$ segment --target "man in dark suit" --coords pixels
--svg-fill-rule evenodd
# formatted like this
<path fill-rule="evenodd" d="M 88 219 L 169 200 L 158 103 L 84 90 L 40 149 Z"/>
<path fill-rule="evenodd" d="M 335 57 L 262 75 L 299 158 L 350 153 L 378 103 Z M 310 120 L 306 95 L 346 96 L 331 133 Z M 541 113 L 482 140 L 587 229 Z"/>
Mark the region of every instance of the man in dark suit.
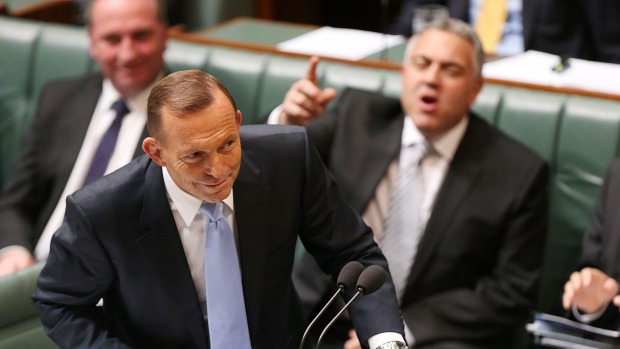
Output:
<path fill-rule="evenodd" d="M 89 41 L 91 56 L 98 63 L 101 72 L 78 79 L 51 83 L 42 90 L 33 123 L 10 179 L 5 186 L 0 201 L 0 275 L 8 274 L 33 264 L 37 260 L 46 260 L 51 234 L 60 226 L 64 212 L 65 197 L 83 185 L 98 145 L 108 127 L 113 123 L 114 113 L 109 107 L 120 97 L 124 100 L 130 112 L 123 117 L 115 147 L 107 167 L 107 173 L 128 163 L 133 157 L 142 154 L 141 141 L 146 135 L 146 101 L 151 86 L 164 75 L 163 55 L 167 41 L 167 27 L 158 0 L 95 0 L 89 10 Z"/>
<path fill-rule="evenodd" d="M 201 213 L 201 207 L 210 203 L 222 204 L 238 253 L 233 262 L 240 271 L 244 304 L 247 315 L 247 328 L 252 348 L 298 348 L 305 324 L 302 308 L 291 281 L 291 272 L 298 236 L 326 272 L 335 275 L 349 261 L 358 259 L 363 265 L 388 265 L 361 218 L 345 201 L 302 128 L 286 126 L 253 126 L 241 128 L 241 115 L 228 91 L 212 76 L 197 70 L 172 73 L 153 88 L 148 103 L 148 126 L 151 137 L 144 139 L 143 148 L 148 155 L 137 159 L 125 167 L 69 196 L 64 224 L 54 235 L 49 258 L 40 276 L 34 299 L 46 332 L 63 348 L 75 348 L 83 346 L 110 348 L 224 348 L 213 344 L 214 327 L 224 319 L 208 312 L 220 299 L 211 299 L 208 262 L 209 235 L 216 233 Z M 351 305 L 351 314 L 361 338 L 372 348 L 404 348 L 401 319 L 392 283 L 389 279 L 376 293 L 362 297 Z M 229 332 L 230 348 L 250 348 L 236 346 Z M 224 268 L 224 261 L 218 259 L 216 267 Z M 102 297 L 103 307 L 95 305 Z"/>
<path fill-rule="evenodd" d="M 570 310 L 571 317 L 577 320 L 595 326 L 616 330 L 620 329 L 620 296 L 618 296 L 620 278 L 619 274 L 618 251 L 620 251 L 620 223 L 617 212 L 620 205 L 620 160 L 616 159 L 609 166 L 595 210 L 590 227 L 584 237 L 580 271 L 573 272 L 565 285 L 565 290 L 563 296 L 563 305 L 565 309 Z"/>
<path fill-rule="evenodd" d="M 312 61 L 307 78 L 295 83 L 286 95 L 281 114 L 275 116 L 288 123 L 306 124 L 308 133 L 340 187 L 343 194 L 371 227 L 390 264 L 390 270 L 396 271 L 384 240 L 390 235 L 385 224 L 393 210 L 389 203 L 410 148 L 428 141 L 435 150 L 420 162 L 425 188 L 419 199 L 405 204 L 414 208 L 414 201 L 421 201 L 421 209 L 409 213 L 420 216 L 420 228 L 408 227 L 407 235 L 422 232 L 422 238 L 412 246 L 418 253 L 401 272 L 407 276 L 398 297 L 408 333 L 407 342 L 417 348 L 509 348 L 515 339 L 510 335 L 525 324 L 529 311 L 535 304 L 546 234 L 548 167 L 541 158 L 522 145 L 488 124 L 469 110 L 481 87 L 482 49 L 474 31 L 462 21 L 451 19 L 434 25 L 409 42 L 402 70 L 402 93 L 400 101 L 375 93 L 352 89 L 344 90 L 335 107 L 321 116 L 316 113 L 335 91 L 320 90 L 314 79 L 316 60 Z M 295 268 L 296 286 L 312 310 L 316 310 L 316 301 L 332 291 L 319 282 L 321 273 L 312 264 L 312 259 L 305 256 Z M 354 335 L 345 348 L 356 348 Z M 402 240 L 402 244 L 411 244 L 407 237 Z"/>
<path fill-rule="evenodd" d="M 523 44 L 523 50 L 534 50 L 584 59 L 613 63 L 620 63 L 620 29 L 617 25 L 617 20 L 620 16 L 620 4 L 614 0 L 602 0 L 598 1 L 584 0 L 521 0 L 521 9 Z M 389 29 L 390 33 L 411 36 L 412 32 L 412 16 L 415 6 L 427 4 L 434 4 L 447 6 L 452 17 L 468 22 L 473 23 L 471 8 L 472 0 L 407 0 L 403 3 L 401 11 Z"/>

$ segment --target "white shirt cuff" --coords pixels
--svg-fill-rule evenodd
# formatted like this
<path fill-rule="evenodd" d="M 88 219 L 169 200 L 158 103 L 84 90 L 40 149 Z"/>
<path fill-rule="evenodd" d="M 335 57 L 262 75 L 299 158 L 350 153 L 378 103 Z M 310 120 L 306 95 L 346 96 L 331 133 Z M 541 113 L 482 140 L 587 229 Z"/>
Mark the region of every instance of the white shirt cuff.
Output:
<path fill-rule="evenodd" d="M 598 319 L 606 310 L 608 306 L 608 304 L 604 305 L 600 310 L 594 313 L 584 314 L 580 312 L 576 305 L 572 304 L 572 312 L 576 319 L 580 322 L 585 323 L 583 324 L 588 324 Z"/>
<path fill-rule="evenodd" d="M 267 120 L 267 124 L 274 125 L 276 125 L 280 123 L 279 121 L 281 113 L 282 113 L 283 109 L 283 105 L 280 105 L 275 108 L 272 111 L 269 115 L 268 119 Z"/>
<path fill-rule="evenodd" d="M 415 344 L 415 339 L 413 335 L 413 334 L 405 322 L 404 326 L 404 330 L 406 339 L 406 343 L 407 343 L 409 347 L 413 346 L 414 342 Z"/>
<path fill-rule="evenodd" d="M 404 342 L 404 340 L 401 334 L 394 332 L 384 332 L 386 333 L 381 333 L 373 336 L 368 340 L 369 348 L 374 349 L 385 343 L 392 341 L 399 341 Z"/>

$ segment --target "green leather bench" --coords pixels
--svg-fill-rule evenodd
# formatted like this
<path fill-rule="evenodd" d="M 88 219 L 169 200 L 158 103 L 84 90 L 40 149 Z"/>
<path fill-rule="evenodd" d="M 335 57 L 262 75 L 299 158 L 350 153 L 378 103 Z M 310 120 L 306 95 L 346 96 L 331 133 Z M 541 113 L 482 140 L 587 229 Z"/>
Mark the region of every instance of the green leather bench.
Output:
<path fill-rule="evenodd" d="M 34 292 L 36 279 L 44 264 L 39 264 L 32 267 L 4 277 L 0 277 L 0 349 L 35 349 L 58 348 L 45 334 L 41 325 L 35 308 L 29 296 Z"/>
<path fill-rule="evenodd" d="M 551 193 L 549 235 L 542 282 L 537 310 L 557 314 L 561 313 L 560 301 L 563 284 L 570 273 L 576 267 L 581 249 L 581 240 L 589 221 L 606 166 L 612 158 L 618 155 L 620 142 L 620 101 L 513 87 L 507 85 L 486 83 L 473 108 L 491 123 L 528 145 L 548 161 L 552 170 L 550 186 Z M 18 154 L 20 141 L 30 122 L 40 88 L 51 79 L 80 75 L 97 69 L 89 58 L 86 33 L 82 28 L 39 23 L 0 17 L 0 132 L 0 183 L 8 176 Z M 231 90 L 244 116 L 244 123 L 255 123 L 282 100 L 284 94 L 292 83 L 304 75 L 307 63 L 307 59 L 171 40 L 166 53 L 167 67 L 172 71 L 193 68 L 205 70 L 218 78 Z M 400 74 L 395 70 L 374 68 L 325 61 L 319 67 L 318 77 L 322 86 L 331 86 L 339 90 L 351 86 L 378 91 L 391 96 L 398 96 L 400 92 Z M 0 298 L 0 303 L 29 299 L 30 291 Z M 9 315 L 0 310 L 0 341 L 4 340 L 4 318 Z M 0 279 L 0 289 L 7 280 Z"/>

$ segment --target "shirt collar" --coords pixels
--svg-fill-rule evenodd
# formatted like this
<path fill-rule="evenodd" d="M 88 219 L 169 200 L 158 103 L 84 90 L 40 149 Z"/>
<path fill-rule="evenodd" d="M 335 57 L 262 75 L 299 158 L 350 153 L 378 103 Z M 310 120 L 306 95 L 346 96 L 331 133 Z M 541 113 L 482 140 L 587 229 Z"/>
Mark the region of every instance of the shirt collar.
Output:
<path fill-rule="evenodd" d="M 450 161 L 451 161 L 463 137 L 467 127 L 469 119 L 468 117 L 464 117 L 454 126 L 446 132 L 432 140 L 429 140 L 435 151 L 442 157 Z M 401 145 L 402 149 L 408 147 L 414 144 L 418 144 L 424 141 L 424 137 L 416 126 L 411 117 L 407 116 L 405 118 L 402 135 Z"/>
<path fill-rule="evenodd" d="M 152 88 L 163 78 L 164 75 L 162 71 L 153 82 L 137 95 L 130 98 L 124 98 L 125 101 L 130 111 L 134 112 L 134 111 L 146 113 L 148 97 Z M 115 88 L 110 79 L 106 78 L 103 81 L 102 93 L 100 100 L 102 101 L 104 106 L 108 106 L 108 108 L 117 100 L 122 97 L 120 93 Z"/>
<path fill-rule="evenodd" d="M 166 167 L 162 167 L 162 173 L 165 186 L 169 199 L 176 208 L 187 226 L 191 224 L 197 214 L 199 214 L 199 209 L 203 201 L 188 193 L 181 189 L 172 179 Z M 224 206 L 224 214 L 227 218 L 234 211 L 234 203 L 232 189 L 231 192 L 227 198 L 223 200 Z"/>

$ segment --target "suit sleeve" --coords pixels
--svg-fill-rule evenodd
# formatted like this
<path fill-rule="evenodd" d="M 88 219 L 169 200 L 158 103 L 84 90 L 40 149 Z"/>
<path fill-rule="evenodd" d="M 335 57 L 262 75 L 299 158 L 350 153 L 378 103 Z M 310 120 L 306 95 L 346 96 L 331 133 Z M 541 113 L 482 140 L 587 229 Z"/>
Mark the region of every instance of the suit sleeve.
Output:
<path fill-rule="evenodd" d="M 372 232 L 363 222 L 361 218 L 342 196 L 334 180 L 323 164 L 316 150 L 306 137 L 306 174 L 302 207 L 304 213 L 301 224 L 303 230 L 300 236 L 305 247 L 325 272 L 335 277 L 343 266 L 349 261 L 358 260 L 364 265 L 381 265 L 387 272 L 387 262 L 373 239 Z M 349 308 L 352 320 L 359 337 L 363 342 L 374 335 L 385 332 L 397 332 L 403 334 L 403 327 L 398 304 L 392 282 L 390 278 L 377 292 L 357 299 Z"/>
<path fill-rule="evenodd" d="M 520 187 L 515 188 L 515 203 L 500 227 L 504 240 L 497 257 L 496 265 L 487 276 L 481 278 L 470 287 L 462 287 L 431 295 L 409 305 L 405 304 L 402 309 L 405 322 L 412 331 L 416 343 L 422 344 L 451 338 L 472 341 L 498 337 L 509 333 L 511 329 L 521 325 L 525 322 L 530 310 L 535 304 L 542 263 L 546 235 L 548 211 L 548 169 L 545 164 L 532 168 L 529 175 L 522 180 Z"/>
<path fill-rule="evenodd" d="M 62 348 L 131 348 L 108 329 L 102 307 L 96 305 L 114 280 L 114 272 L 112 264 L 96 236 L 88 219 L 72 196 L 68 196 L 66 214 L 64 223 L 54 236 L 49 259 L 38 280 L 33 299 L 46 333 Z M 59 266 L 71 267 L 71 273 L 67 273 L 65 269 Z"/>
<path fill-rule="evenodd" d="M 593 267 L 601 270 L 609 275 L 616 275 L 616 269 L 612 270 L 605 261 L 611 256 L 617 254 L 618 239 L 617 234 L 617 227 L 613 225 L 617 214 L 615 212 L 620 205 L 620 196 L 614 194 L 620 190 L 620 160 L 615 160 L 608 168 L 589 228 L 585 235 L 583 240 L 581 261 L 579 269 L 586 267 Z M 620 325 L 620 314 L 617 307 L 610 303 L 604 313 L 597 319 L 590 324 L 597 327 L 607 328 L 617 330 Z"/>

